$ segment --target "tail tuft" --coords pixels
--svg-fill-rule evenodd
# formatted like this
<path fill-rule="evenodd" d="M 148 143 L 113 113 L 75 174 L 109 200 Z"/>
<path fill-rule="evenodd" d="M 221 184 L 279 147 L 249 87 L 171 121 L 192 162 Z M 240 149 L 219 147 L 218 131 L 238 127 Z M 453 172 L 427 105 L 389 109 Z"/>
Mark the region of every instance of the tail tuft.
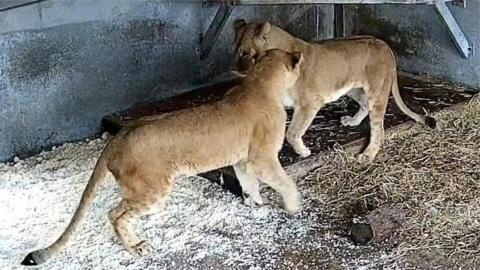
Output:
<path fill-rule="evenodd" d="M 21 265 L 30 266 L 38 265 L 40 263 L 37 263 L 37 262 L 34 258 L 33 254 L 34 252 L 30 253 L 29 253 L 21 263 Z"/>
<path fill-rule="evenodd" d="M 40 265 L 41 264 L 47 261 L 51 256 L 48 250 L 46 249 L 43 249 L 39 250 L 29 253 L 21 263 L 21 265 L 30 266 Z"/>
<path fill-rule="evenodd" d="M 435 118 L 434 118 L 430 116 L 425 116 L 425 125 L 433 129 L 436 129 L 436 122 Z"/>

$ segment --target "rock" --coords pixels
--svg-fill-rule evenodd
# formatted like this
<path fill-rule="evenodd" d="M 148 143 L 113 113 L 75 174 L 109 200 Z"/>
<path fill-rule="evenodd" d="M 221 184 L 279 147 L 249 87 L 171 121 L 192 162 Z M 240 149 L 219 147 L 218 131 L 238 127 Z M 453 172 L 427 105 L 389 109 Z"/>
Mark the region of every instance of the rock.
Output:
<path fill-rule="evenodd" d="M 109 137 L 109 133 L 108 132 L 104 132 L 101 136 L 102 141 L 103 140 L 107 140 Z"/>

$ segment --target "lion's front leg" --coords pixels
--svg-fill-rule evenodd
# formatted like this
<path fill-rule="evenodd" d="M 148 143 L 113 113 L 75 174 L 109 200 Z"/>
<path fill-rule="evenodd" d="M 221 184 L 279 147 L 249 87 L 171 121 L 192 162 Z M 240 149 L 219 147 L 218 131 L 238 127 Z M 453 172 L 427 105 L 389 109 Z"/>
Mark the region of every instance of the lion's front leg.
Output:
<path fill-rule="evenodd" d="M 289 127 L 286 134 L 286 138 L 290 145 L 292 146 L 296 153 L 303 157 L 310 156 L 311 152 L 305 145 L 302 139 L 302 137 L 312 122 L 316 115 L 318 110 L 323 104 L 319 106 L 314 104 L 307 104 L 309 105 L 297 106 L 295 107 L 293 116 Z"/>

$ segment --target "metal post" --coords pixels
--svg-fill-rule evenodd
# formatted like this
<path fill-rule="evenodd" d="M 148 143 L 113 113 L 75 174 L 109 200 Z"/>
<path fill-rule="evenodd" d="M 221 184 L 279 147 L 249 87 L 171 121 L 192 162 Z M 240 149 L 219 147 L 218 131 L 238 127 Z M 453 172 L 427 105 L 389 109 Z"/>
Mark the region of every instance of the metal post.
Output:
<path fill-rule="evenodd" d="M 334 7 L 334 37 L 336 38 L 340 38 L 345 36 L 344 21 L 344 5 L 342 4 L 335 4 Z"/>
<path fill-rule="evenodd" d="M 456 46 L 461 53 L 463 57 L 467 59 L 471 55 L 474 53 L 473 46 L 468 40 L 462 31 L 460 27 L 455 19 L 452 14 L 445 1 L 438 0 L 440 1 L 436 1 L 435 6 L 437 12 L 442 21 L 445 23 L 450 34 L 451 35 Z"/>
<path fill-rule="evenodd" d="M 226 1 L 220 5 L 216 13 L 214 18 L 205 34 L 202 38 L 200 47 L 201 51 L 200 58 L 202 60 L 206 59 L 211 51 L 219 35 L 230 15 L 233 9 L 229 2 Z"/>

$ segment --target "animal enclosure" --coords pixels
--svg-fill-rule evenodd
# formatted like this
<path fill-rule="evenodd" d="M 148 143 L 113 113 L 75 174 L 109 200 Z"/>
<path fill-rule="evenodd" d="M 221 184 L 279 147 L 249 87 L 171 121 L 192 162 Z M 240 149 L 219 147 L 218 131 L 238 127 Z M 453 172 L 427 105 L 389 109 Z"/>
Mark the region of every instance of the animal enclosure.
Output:
<path fill-rule="evenodd" d="M 0 269 L 18 269 L 25 255 L 53 242 L 68 225 L 102 149 L 122 128 L 144 116 L 159 115 L 221 100 L 229 89 L 243 82 L 243 77 L 232 71 L 236 52 L 234 23 L 240 19 L 261 23 L 267 21 L 308 42 L 359 35 L 372 35 L 385 41 L 396 54 L 401 95 L 407 106 L 417 113 L 432 115 L 437 119 L 438 129 L 429 129 L 416 124 L 398 108 L 391 95 L 384 121 L 386 140 L 376 159 L 370 164 L 359 164 L 354 157 L 367 143 L 370 128 L 368 119 L 355 127 L 346 127 L 340 124 L 341 116 L 354 115 L 360 107 L 346 96 L 321 108 L 303 138 L 313 155 L 301 159 L 286 141 L 279 155 L 282 165 L 298 186 L 302 196 L 303 211 L 293 216 L 283 213 L 280 195 L 270 188 L 261 187 L 265 205 L 253 208 L 244 205 L 244 194 L 233 169 L 227 167 L 193 176 L 178 178 L 165 212 L 141 220 L 136 228 L 152 243 L 153 253 L 143 258 L 132 258 L 116 238 L 106 217 L 109 210 L 118 203 L 121 191 L 110 177 L 98 193 L 83 225 L 69 247 L 43 265 L 41 269 L 409 269 L 480 269 L 479 151 L 480 87 L 480 31 L 480 2 L 462 0 L 370 0 L 366 1 L 344 0 L 137 0 L 115 1 L 93 0 L 0 1 L 0 163 Z M 289 126 L 293 111 L 286 108 Z"/>

